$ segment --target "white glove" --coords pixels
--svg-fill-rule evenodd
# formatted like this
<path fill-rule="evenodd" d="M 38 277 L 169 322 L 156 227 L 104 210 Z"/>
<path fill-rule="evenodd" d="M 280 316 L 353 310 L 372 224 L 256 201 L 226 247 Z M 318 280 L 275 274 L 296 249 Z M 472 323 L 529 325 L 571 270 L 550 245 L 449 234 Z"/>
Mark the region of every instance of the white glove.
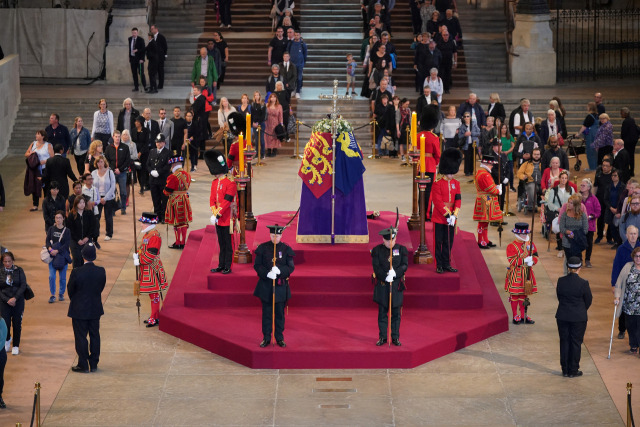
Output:
<path fill-rule="evenodd" d="M 154 177 L 154 178 L 158 178 L 159 176 L 159 172 L 158 174 L 157 170 L 152 170 L 150 173 L 150 175 Z"/>
<path fill-rule="evenodd" d="M 503 184 L 507 184 L 509 182 L 508 178 L 504 178 L 503 183 Z"/>
<path fill-rule="evenodd" d="M 533 261 L 533 257 L 531 256 L 529 256 L 525 258 L 524 261 L 529 267 L 533 266 L 534 262 Z"/>
<path fill-rule="evenodd" d="M 140 264 L 139 257 L 137 253 L 133 253 L 133 258 L 134 264 L 135 266 L 139 266 Z"/>
<path fill-rule="evenodd" d="M 390 272 L 389 272 L 385 280 L 385 281 L 390 283 L 393 282 L 394 279 L 393 274 L 392 276 Z"/>
<path fill-rule="evenodd" d="M 502 184 L 501 184 L 497 186 L 499 193 L 499 195 L 502 195 Z"/>
<path fill-rule="evenodd" d="M 275 272 L 271 271 L 270 270 L 268 274 L 267 272 L 267 277 L 272 280 L 275 280 L 277 278 L 277 274 Z"/>
<path fill-rule="evenodd" d="M 277 275 L 281 274 L 281 273 L 280 269 L 276 266 L 273 266 L 271 270 L 271 272 L 275 273 Z"/>
<path fill-rule="evenodd" d="M 391 268 L 388 273 L 388 276 L 390 276 L 394 278 L 396 277 L 396 273 L 393 268 Z"/>
<path fill-rule="evenodd" d="M 452 226 L 456 226 L 455 225 L 457 218 L 455 215 L 450 215 L 447 219 L 447 221 L 448 225 Z"/>
<path fill-rule="evenodd" d="M 210 217 L 210 221 L 212 225 L 216 225 L 218 221 L 218 219 L 216 215 L 213 215 Z"/>

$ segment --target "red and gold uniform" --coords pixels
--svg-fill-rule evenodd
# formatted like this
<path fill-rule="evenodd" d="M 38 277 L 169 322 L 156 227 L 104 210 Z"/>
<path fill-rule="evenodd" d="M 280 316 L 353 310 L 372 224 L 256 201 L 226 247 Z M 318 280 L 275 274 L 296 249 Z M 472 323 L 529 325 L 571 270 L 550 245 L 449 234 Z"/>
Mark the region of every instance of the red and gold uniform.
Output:
<path fill-rule="evenodd" d="M 450 226 L 447 219 L 452 216 L 458 217 L 458 213 L 461 206 L 461 202 L 460 183 L 455 179 L 448 180 L 444 175 L 436 180 L 432 187 L 431 194 L 431 198 L 433 205 L 432 221 L 434 224 L 434 242 L 436 262 L 437 267 L 444 268 L 451 267 L 450 256 L 453 244 L 455 232 L 455 226 Z"/>
<path fill-rule="evenodd" d="M 239 175 L 239 145 L 238 141 L 234 141 L 231 145 L 229 149 L 228 158 L 229 163 L 232 170 L 232 175 L 235 177 Z"/>
<path fill-rule="evenodd" d="M 168 198 L 165 214 L 165 223 L 173 225 L 176 241 L 174 246 L 184 247 L 186 240 L 186 236 L 189 224 L 192 220 L 192 212 L 188 192 L 191 180 L 190 174 L 181 167 L 176 170 L 167 179 L 166 185 L 163 192 Z"/>
<path fill-rule="evenodd" d="M 211 188 L 210 199 L 210 205 L 212 213 L 217 218 L 216 229 L 220 251 L 219 256 L 218 271 L 230 271 L 233 257 L 233 248 L 231 240 L 231 236 L 233 233 L 233 227 L 237 213 L 235 212 L 237 205 L 237 186 L 233 179 L 224 174 L 218 178 L 213 180 Z"/>
<path fill-rule="evenodd" d="M 473 220 L 478 222 L 478 244 L 482 247 L 487 247 L 491 244 L 488 238 L 488 228 L 489 222 L 502 221 L 502 213 L 499 206 L 499 189 L 495 184 L 489 170 L 482 164 L 476 174 L 475 183 L 477 195 L 474 207 Z"/>
<path fill-rule="evenodd" d="M 431 191 L 435 177 L 437 167 L 440 161 L 440 142 L 439 137 L 435 135 L 432 131 L 422 131 L 417 134 L 418 147 L 420 147 L 421 136 L 425 136 L 425 175 L 431 178 L 431 182 L 428 183 L 425 190 L 425 200 L 429 202 Z M 427 213 L 425 219 L 429 217 L 430 205 L 426 209 Z"/>
<path fill-rule="evenodd" d="M 518 322 L 521 323 L 526 320 L 527 323 L 533 323 L 530 318 L 525 318 L 525 311 L 524 302 L 526 297 L 524 286 L 528 270 L 530 275 L 532 283 L 532 293 L 537 293 L 537 285 L 533 269 L 527 266 L 524 259 L 531 256 L 534 266 L 538 261 L 537 247 L 533 243 L 517 238 L 507 246 L 506 252 L 509 265 L 505 280 L 505 289 L 510 295 L 509 299 L 512 307 L 514 323 Z M 518 316 L 518 307 L 521 313 Z"/>
<path fill-rule="evenodd" d="M 142 242 L 138 250 L 138 255 L 140 267 L 140 293 L 148 293 L 151 301 L 151 314 L 147 322 L 149 326 L 153 326 L 158 323 L 159 315 L 160 292 L 166 289 L 168 285 L 164 268 L 160 259 L 160 249 L 162 242 L 159 232 L 155 228 L 144 234 Z"/>

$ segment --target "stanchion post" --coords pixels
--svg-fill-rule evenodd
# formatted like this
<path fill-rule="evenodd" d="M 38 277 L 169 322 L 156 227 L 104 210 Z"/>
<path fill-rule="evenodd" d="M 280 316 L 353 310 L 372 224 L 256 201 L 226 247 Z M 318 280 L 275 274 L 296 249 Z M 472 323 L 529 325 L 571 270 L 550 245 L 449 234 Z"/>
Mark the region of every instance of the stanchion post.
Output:
<path fill-rule="evenodd" d="M 256 164 L 257 166 L 261 166 L 265 165 L 265 163 L 261 161 L 262 157 L 261 148 L 261 129 L 260 125 L 258 125 L 257 130 L 257 139 L 256 143 L 257 149 L 257 154 L 258 160 Z"/>
<path fill-rule="evenodd" d="M 227 163 L 228 165 L 228 132 L 226 129 L 223 133 L 224 145 L 224 154 L 225 160 Z"/>
<path fill-rule="evenodd" d="M 239 195 L 238 194 L 239 206 L 240 230 L 240 239 L 238 247 L 234 253 L 233 258 L 233 262 L 240 264 L 247 264 L 252 262 L 252 255 L 246 244 L 245 237 L 245 191 L 247 184 L 251 179 L 242 174 L 234 180 L 237 184 Z"/>
<path fill-rule="evenodd" d="M 476 146 L 476 142 L 474 141 L 472 146 L 473 156 L 473 179 L 467 182 L 472 183 L 473 181 L 474 183 L 476 178 L 475 178 L 477 171 L 477 166 L 476 153 L 477 149 Z"/>
<path fill-rule="evenodd" d="M 36 407 L 36 424 L 38 427 L 41 425 L 41 421 L 40 394 L 41 386 L 39 382 L 35 383 Z"/>
<path fill-rule="evenodd" d="M 421 170 L 419 176 L 414 177 L 419 189 L 420 207 L 419 217 L 420 215 L 420 243 L 414 254 L 413 260 L 415 264 L 429 264 L 433 263 L 433 259 L 427 247 L 425 239 L 425 230 L 426 208 L 425 193 L 427 184 L 431 182 L 431 178 L 425 175 L 425 171 Z"/>
<path fill-rule="evenodd" d="M 372 131 L 372 155 L 368 157 L 375 160 L 376 158 L 376 126 L 377 122 L 375 119 L 370 122 L 373 126 Z"/>
<path fill-rule="evenodd" d="M 412 212 L 411 216 L 407 221 L 407 225 L 409 230 L 416 230 L 420 229 L 419 201 L 419 195 L 418 184 L 416 180 L 418 176 L 418 166 L 419 152 L 413 150 L 408 154 L 412 165 Z"/>
<path fill-rule="evenodd" d="M 245 191 L 246 197 L 245 216 L 244 214 L 245 222 L 245 230 L 256 230 L 257 221 L 252 211 L 252 180 L 253 176 L 252 169 L 252 160 L 256 153 L 256 150 L 246 150 L 244 155 L 247 163 L 246 172 L 249 179 L 247 183 L 246 192 Z"/>
<path fill-rule="evenodd" d="M 509 184 L 505 190 L 506 191 L 505 200 L 505 211 L 503 215 L 503 216 L 508 217 L 513 216 L 513 214 L 509 211 L 510 195 L 510 191 L 511 191 L 509 187 L 510 187 L 511 183 L 509 183 Z"/>
<path fill-rule="evenodd" d="M 626 387 L 627 391 L 627 427 L 634 425 L 633 420 L 631 405 L 631 399 L 632 383 L 627 383 Z"/>
<path fill-rule="evenodd" d="M 299 154 L 299 127 L 300 121 L 298 120 L 296 120 L 296 138 L 295 151 L 294 155 L 291 156 L 292 159 L 297 158 L 298 158 Z"/>

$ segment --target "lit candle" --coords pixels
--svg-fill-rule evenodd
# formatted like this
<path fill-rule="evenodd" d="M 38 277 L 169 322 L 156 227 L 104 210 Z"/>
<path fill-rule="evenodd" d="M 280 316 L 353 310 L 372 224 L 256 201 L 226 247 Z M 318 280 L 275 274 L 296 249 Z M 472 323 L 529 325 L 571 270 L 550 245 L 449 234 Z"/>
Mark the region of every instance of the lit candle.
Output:
<path fill-rule="evenodd" d="M 414 152 L 417 145 L 417 116 L 416 112 L 412 112 L 411 125 L 411 148 Z"/>
<path fill-rule="evenodd" d="M 244 158 L 244 146 L 243 135 L 244 134 L 240 133 L 239 138 L 239 143 L 238 141 L 239 147 L 239 169 L 241 176 L 242 176 L 245 169 Z"/>
<path fill-rule="evenodd" d="M 420 138 L 420 171 L 423 177 L 426 172 L 425 155 L 425 137 L 423 133 Z"/>
<path fill-rule="evenodd" d="M 252 147 L 251 138 L 252 133 L 251 132 L 252 125 L 251 120 L 251 114 L 247 112 L 246 117 L 246 145 L 248 150 L 251 150 Z"/>

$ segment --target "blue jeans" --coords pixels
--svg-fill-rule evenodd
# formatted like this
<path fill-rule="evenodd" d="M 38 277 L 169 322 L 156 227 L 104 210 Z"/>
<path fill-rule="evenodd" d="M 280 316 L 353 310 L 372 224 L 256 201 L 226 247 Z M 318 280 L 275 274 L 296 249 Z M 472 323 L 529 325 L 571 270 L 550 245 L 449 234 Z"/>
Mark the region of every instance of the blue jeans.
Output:
<path fill-rule="evenodd" d="M 595 171 L 597 167 L 597 151 L 593 148 L 588 145 L 587 145 L 585 149 L 586 153 L 588 166 L 591 171 Z"/>
<path fill-rule="evenodd" d="M 123 171 L 119 174 L 115 174 L 115 179 L 117 184 L 119 188 L 121 209 L 124 211 L 126 209 L 127 189 L 127 173 Z"/>
<path fill-rule="evenodd" d="M 303 84 L 303 72 L 304 64 L 299 65 L 295 64 L 297 68 L 297 78 L 296 91 L 294 92 L 301 93 L 301 89 Z"/>
<path fill-rule="evenodd" d="M 55 297 L 56 291 L 56 273 L 60 274 L 59 275 L 59 284 L 60 286 L 58 295 L 62 295 L 65 293 L 66 287 L 67 276 L 66 275 L 68 267 L 67 263 L 61 270 L 57 270 L 53 267 L 52 263 L 49 263 L 49 283 L 51 295 Z"/>

